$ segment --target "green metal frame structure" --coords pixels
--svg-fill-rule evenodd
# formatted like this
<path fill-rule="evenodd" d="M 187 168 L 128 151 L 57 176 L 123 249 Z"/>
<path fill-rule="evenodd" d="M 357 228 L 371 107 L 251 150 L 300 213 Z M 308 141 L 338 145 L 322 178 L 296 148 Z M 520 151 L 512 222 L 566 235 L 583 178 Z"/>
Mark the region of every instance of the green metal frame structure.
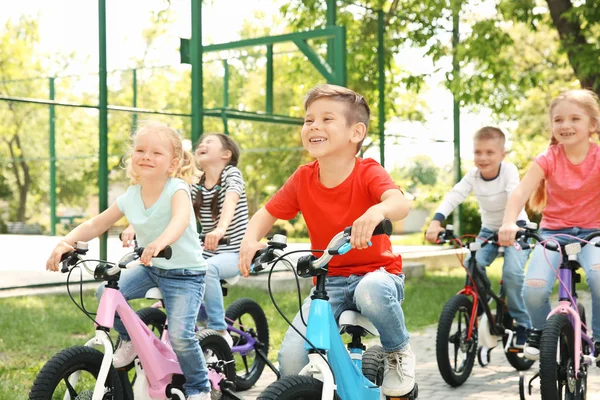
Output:
<path fill-rule="evenodd" d="M 346 72 L 346 32 L 344 26 L 336 26 L 336 0 L 327 0 L 326 27 L 309 31 L 202 46 L 202 0 L 191 0 L 191 19 L 192 35 L 191 39 L 181 39 L 180 54 L 182 63 L 191 64 L 191 114 L 165 112 L 137 107 L 137 71 L 133 69 L 133 92 L 132 107 L 108 105 L 106 18 L 106 0 L 98 0 L 99 42 L 99 78 L 98 82 L 99 100 L 97 105 L 81 104 L 55 101 L 54 77 L 48 78 L 49 92 L 48 100 L 0 95 L 0 101 L 6 101 L 48 105 L 49 111 L 50 205 L 50 223 L 52 236 L 56 234 L 56 183 L 55 106 L 89 108 L 99 110 L 99 166 L 98 170 L 99 212 L 108 209 L 108 111 L 129 112 L 133 114 L 132 121 L 135 126 L 138 114 L 152 114 L 172 116 L 191 117 L 191 135 L 192 143 L 196 142 L 203 132 L 203 121 L 205 116 L 222 118 L 225 133 L 228 133 L 227 120 L 232 119 L 294 125 L 303 125 L 303 118 L 273 114 L 273 45 L 285 42 L 293 42 L 328 83 L 345 86 L 347 77 Z M 224 69 L 223 108 L 204 109 L 203 88 L 203 59 L 204 53 L 236 49 L 251 46 L 265 46 L 267 60 L 266 75 L 266 97 L 265 112 L 253 112 L 236 110 L 228 107 L 228 60 L 222 60 Z M 381 164 L 384 165 L 384 134 L 385 112 L 384 104 L 385 86 L 384 51 L 384 13 L 379 9 L 378 14 L 379 31 L 378 57 L 379 85 L 379 135 Z M 326 60 L 319 56 L 306 41 L 313 39 L 325 39 L 327 43 Z M 100 239 L 100 257 L 105 259 L 107 254 L 107 234 Z"/>

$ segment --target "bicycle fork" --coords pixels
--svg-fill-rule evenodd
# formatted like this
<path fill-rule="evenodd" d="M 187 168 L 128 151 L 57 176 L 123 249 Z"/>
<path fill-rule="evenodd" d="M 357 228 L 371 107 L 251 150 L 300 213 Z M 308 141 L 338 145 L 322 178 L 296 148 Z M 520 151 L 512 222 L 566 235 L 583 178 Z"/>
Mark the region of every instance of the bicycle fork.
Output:
<path fill-rule="evenodd" d="M 99 371 L 94 389 L 92 400 L 102 400 L 105 393 L 105 385 L 112 362 L 113 356 L 113 346 L 107 331 L 100 329 L 96 329 L 96 333 L 94 337 L 84 344 L 88 347 L 102 346 L 104 349 L 104 355 L 101 366 Z M 69 378 L 69 382 L 71 385 L 75 385 L 79 377 L 81 371 L 78 371 Z"/>

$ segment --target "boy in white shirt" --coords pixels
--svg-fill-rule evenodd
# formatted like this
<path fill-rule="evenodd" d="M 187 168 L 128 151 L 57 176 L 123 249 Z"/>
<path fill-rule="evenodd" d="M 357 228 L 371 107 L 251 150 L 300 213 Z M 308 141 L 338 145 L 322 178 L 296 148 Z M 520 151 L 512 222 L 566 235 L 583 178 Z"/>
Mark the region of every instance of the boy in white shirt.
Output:
<path fill-rule="evenodd" d="M 493 235 L 501 226 L 507 201 L 511 193 L 519 184 L 519 172 L 515 165 L 505 161 L 505 135 L 500 129 L 493 127 L 482 127 L 474 136 L 474 159 L 475 165 L 445 197 L 435 213 L 426 233 L 426 239 L 433 244 L 437 241 L 439 232 L 443 230 L 441 223 L 473 191 L 480 209 L 482 224 L 478 237 L 482 240 Z M 524 267 L 531 251 L 519 250 L 512 246 L 504 248 L 504 261 L 502 277 L 504 288 L 507 294 L 508 308 L 511 315 L 516 321 L 516 336 L 513 346 L 523 348 L 527 337 L 527 332 L 531 325 L 529 317 L 525 309 L 522 293 L 524 281 Z M 498 245 L 492 244 L 484 247 L 476 253 L 476 261 L 482 271 L 493 262 L 498 255 Z M 518 216 L 518 224 L 523 227 L 529 221 L 524 208 Z"/>

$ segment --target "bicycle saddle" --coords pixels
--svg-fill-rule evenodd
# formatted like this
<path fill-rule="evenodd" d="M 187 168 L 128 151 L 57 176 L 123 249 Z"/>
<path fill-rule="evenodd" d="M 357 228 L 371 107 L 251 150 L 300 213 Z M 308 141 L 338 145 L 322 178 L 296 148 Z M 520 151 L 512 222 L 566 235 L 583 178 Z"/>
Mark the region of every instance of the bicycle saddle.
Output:
<path fill-rule="evenodd" d="M 378 332 L 374 325 L 370 322 L 368 318 L 356 311 L 346 310 L 340 315 L 339 322 L 339 326 L 340 334 L 348 331 L 349 327 L 358 327 L 362 328 L 365 332 L 375 336 L 379 336 Z"/>

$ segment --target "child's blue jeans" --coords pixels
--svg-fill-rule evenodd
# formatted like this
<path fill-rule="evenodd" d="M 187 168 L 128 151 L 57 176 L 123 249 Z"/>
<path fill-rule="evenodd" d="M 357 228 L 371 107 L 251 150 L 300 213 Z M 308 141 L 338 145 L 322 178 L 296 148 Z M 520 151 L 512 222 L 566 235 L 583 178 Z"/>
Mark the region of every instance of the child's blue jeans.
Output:
<path fill-rule="evenodd" d="M 204 290 L 204 281 L 205 271 L 186 269 L 173 269 L 169 270 L 140 265 L 122 272 L 119 282 L 119 289 L 127 301 L 143 297 L 150 288 L 157 287 L 161 290 L 168 318 L 168 332 L 170 341 L 186 380 L 184 387 L 188 396 L 210 391 L 210 384 L 208 379 L 206 362 L 198 341 L 195 335 L 195 323 Z M 114 328 L 120 335 L 123 340 L 130 340 L 126 330 L 118 316 L 115 320 Z M 99 300 L 104 290 L 105 283 L 98 288 L 96 295 Z"/>
<path fill-rule="evenodd" d="M 533 329 L 543 329 L 548 315 L 551 310 L 550 297 L 554 284 L 557 279 L 555 273 L 558 269 L 561 261 L 560 253 L 550 250 L 545 250 L 542 245 L 535 245 L 525 279 L 524 296 L 527 309 L 531 318 Z M 585 272 L 592 299 L 592 328 L 595 341 L 600 341 L 600 249 L 593 246 L 586 245 L 578 255 L 578 260 Z M 566 234 L 582 238 L 599 229 L 584 229 L 575 227 L 556 230 L 540 229 L 539 233 L 544 239 L 557 234 Z M 563 244 L 573 243 L 578 240 L 559 236 L 554 239 Z M 599 239 L 595 237 L 594 242 Z"/>
<path fill-rule="evenodd" d="M 222 290 L 220 280 L 233 278 L 240 274 L 238 267 L 239 253 L 219 253 L 218 254 L 206 259 L 207 265 L 205 280 L 206 289 L 204 295 L 204 302 L 205 308 L 200 310 L 197 320 L 202 322 L 207 320 L 207 327 L 219 331 L 223 331 L 227 329 L 227 325 L 225 321 L 225 314 Z"/>
<path fill-rule="evenodd" d="M 400 350 L 409 344 L 409 335 L 405 325 L 405 321 L 401 305 L 404 299 L 404 275 L 392 275 L 382 268 L 362 276 L 352 275 L 348 277 L 327 277 L 326 284 L 326 289 L 336 321 L 344 310 L 357 310 L 369 319 L 379 331 L 381 343 L 386 353 Z M 286 333 L 279 352 L 280 371 L 283 376 L 298 374 L 303 367 L 308 363 L 308 354 L 304 347 L 304 341 L 290 326 Z M 293 321 L 293 325 L 305 335 L 306 329 L 298 312 Z M 306 321 L 309 311 L 313 289 L 302 305 L 303 315 Z"/>
<path fill-rule="evenodd" d="M 527 328 L 531 328 L 530 318 L 526 310 L 525 303 L 523 298 L 524 274 L 525 266 L 531 250 L 522 250 L 518 249 L 513 246 L 504 247 L 504 261 L 502 271 L 502 276 L 503 286 L 507 296 L 508 308 L 511 315 L 515 320 L 517 325 Z M 482 271 L 485 272 L 485 267 L 489 266 L 495 260 L 498 255 L 499 246 L 495 244 L 488 244 L 480 249 L 476 254 L 476 260 Z M 493 235 L 494 231 L 488 229 L 483 227 L 479 233 L 477 241 L 482 242 Z"/>

